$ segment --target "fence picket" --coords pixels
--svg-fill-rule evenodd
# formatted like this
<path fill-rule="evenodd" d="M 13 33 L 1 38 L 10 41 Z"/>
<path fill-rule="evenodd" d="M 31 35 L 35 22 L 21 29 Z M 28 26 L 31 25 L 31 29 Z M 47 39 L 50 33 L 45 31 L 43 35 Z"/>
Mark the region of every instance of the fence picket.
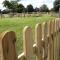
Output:
<path fill-rule="evenodd" d="M 57 58 L 58 60 L 59 48 L 59 25 L 58 27 L 59 23 L 58 19 L 56 19 L 56 21 L 57 27 L 56 25 L 57 33 L 57 42 L 56 46 L 57 44 L 57 50 L 56 48 L 57 54 Z"/>
<path fill-rule="evenodd" d="M 54 60 L 54 20 L 53 21 L 52 19 L 50 28 L 51 32 L 51 60 Z"/>
<path fill-rule="evenodd" d="M 32 40 L 33 42 L 32 35 L 32 29 L 30 27 L 26 26 L 23 31 L 23 42 L 24 52 L 25 60 L 31 60 L 33 52 L 33 44 Z"/>
<path fill-rule="evenodd" d="M 47 23 L 43 23 L 42 26 L 42 39 L 44 43 L 43 52 L 43 60 L 47 60 L 48 56 L 48 45 L 47 34 Z"/>
<path fill-rule="evenodd" d="M 33 57 L 33 52 L 36 56 L 36 60 L 57 60 L 59 56 L 60 52 L 59 49 L 60 51 L 60 45 L 59 47 L 60 43 L 59 45 L 60 41 L 60 19 L 59 18 L 54 20 L 53 20 L 46 23 L 45 22 L 42 24 L 38 24 L 40 23 L 36 24 L 35 29 L 35 42 L 33 45 L 33 40 L 32 29 L 28 26 L 26 26 L 23 30 L 23 53 L 22 53 L 17 57 L 15 46 L 16 39 L 15 32 L 11 31 L 6 31 L 1 34 L 0 35 L 0 60 L 31 60 Z"/>
<path fill-rule="evenodd" d="M 42 25 L 41 24 L 37 24 L 35 28 L 35 39 L 37 48 L 36 59 L 38 60 L 42 60 Z"/>
<path fill-rule="evenodd" d="M 0 36 L 0 56 L 1 56 L 0 60 L 17 60 L 17 56 L 15 47 L 16 37 L 14 32 L 12 31 L 5 31 L 7 32 L 3 32 Z"/>
<path fill-rule="evenodd" d="M 60 42 L 60 18 L 59 20 L 59 44 Z M 60 55 L 60 44 L 59 46 L 59 57 Z"/>
<path fill-rule="evenodd" d="M 60 52 L 59 47 L 59 43 L 60 37 L 60 33 L 59 28 L 60 30 L 59 22 L 60 20 L 58 18 L 58 59 L 59 57 L 59 50 Z"/>
<path fill-rule="evenodd" d="M 55 31 L 54 42 L 54 60 L 57 60 L 57 50 L 56 52 L 57 48 L 57 31 L 56 26 L 57 28 L 57 23 L 55 19 L 55 29 L 54 27 Z"/>
<path fill-rule="evenodd" d="M 47 35 L 48 41 L 48 60 L 51 60 L 51 32 L 50 28 L 51 24 L 50 26 L 51 23 L 50 20 L 47 24 L 48 31 Z"/>

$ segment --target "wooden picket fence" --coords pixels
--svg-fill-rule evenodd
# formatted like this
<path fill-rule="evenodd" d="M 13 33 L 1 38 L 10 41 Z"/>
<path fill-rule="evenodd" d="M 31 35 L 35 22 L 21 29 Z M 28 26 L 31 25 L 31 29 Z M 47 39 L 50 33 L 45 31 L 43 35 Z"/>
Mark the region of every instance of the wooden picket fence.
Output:
<path fill-rule="evenodd" d="M 45 21 L 43 24 L 39 24 L 39 22 L 35 27 L 35 44 L 33 44 L 33 36 L 31 27 L 27 26 L 23 29 L 23 53 L 22 53 L 18 56 L 17 56 L 15 47 L 16 37 L 15 32 L 11 31 L 6 31 L 1 34 L 0 35 L 0 60 L 31 60 L 32 59 L 32 55 L 35 54 L 36 56 L 36 60 L 58 60 L 59 55 L 59 51 L 60 45 L 59 47 L 60 40 L 59 42 L 60 38 L 60 20 L 58 17 L 57 19 L 50 21 L 45 23 Z"/>

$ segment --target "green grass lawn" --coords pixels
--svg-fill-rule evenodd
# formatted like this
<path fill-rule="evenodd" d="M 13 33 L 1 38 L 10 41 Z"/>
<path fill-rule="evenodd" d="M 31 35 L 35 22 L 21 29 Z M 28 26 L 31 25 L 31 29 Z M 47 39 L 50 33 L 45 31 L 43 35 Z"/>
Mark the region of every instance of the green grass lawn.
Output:
<path fill-rule="evenodd" d="M 38 23 L 41 23 L 45 21 L 53 20 L 53 19 L 57 17 L 47 16 L 49 15 L 44 15 L 40 17 L 24 17 L 26 18 L 22 17 L 24 18 L 21 17 L 17 18 L 19 17 L 9 18 L 4 18 L 0 19 L 0 32 L 6 31 L 7 30 L 11 30 L 15 32 L 17 37 L 16 45 L 17 53 L 20 54 L 23 50 L 22 46 L 23 48 L 22 44 L 23 46 L 23 39 L 22 35 L 23 29 L 25 26 L 31 26 L 34 32 L 35 25 Z"/>

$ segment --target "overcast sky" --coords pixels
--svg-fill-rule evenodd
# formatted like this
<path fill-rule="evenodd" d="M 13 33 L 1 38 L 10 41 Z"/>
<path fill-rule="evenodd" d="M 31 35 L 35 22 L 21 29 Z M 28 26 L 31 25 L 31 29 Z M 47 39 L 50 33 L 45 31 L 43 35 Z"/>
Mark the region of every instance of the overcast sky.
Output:
<path fill-rule="evenodd" d="M 46 4 L 49 8 L 50 10 L 53 6 L 53 2 L 56 0 L 22 0 L 18 3 L 22 3 L 25 7 L 29 4 L 31 4 L 35 7 L 33 8 L 38 7 L 39 7 L 43 4 Z M 2 3 L 4 0 L 0 0 L 0 9 L 4 9 Z"/>

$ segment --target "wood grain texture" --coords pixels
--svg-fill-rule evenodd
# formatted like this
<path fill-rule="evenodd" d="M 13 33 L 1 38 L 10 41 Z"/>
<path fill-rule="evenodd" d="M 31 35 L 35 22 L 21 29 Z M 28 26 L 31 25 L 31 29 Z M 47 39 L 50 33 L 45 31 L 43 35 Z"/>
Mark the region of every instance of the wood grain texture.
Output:
<path fill-rule="evenodd" d="M 47 23 L 44 22 L 42 25 L 42 38 L 44 42 L 43 53 L 43 60 L 47 60 L 48 56 L 48 45 L 47 34 Z"/>
<path fill-rule="evenodd" d="M 54 60 L 57 60 L 57 23 L 55 19 L 55 26 L 54 30 L 55 30 L 54 42 Z"/>
<path fill-rule="evenodd" d="M 50 23 L 51 24 L 50 20 L 47 24 L 48 34 L 47 32 L 48 44 L 48 59 L 46 60 L 51 60 L 51 32 L 50 25 L 51 27 Z"/>
<path fill-rule="evenodd" d="M 32 29 L 30 27 L 26 26 L 23 31 L 23 42 L 24 52 L 25 60 L 31 60 L 32 59 L 33 51 L 33 42 L 32 33 Z"/>
<path fill-rule="evenodd" d="M 36 60 L 42 60 L 42 54 L 43 56 L 42 50 L 43 52 L 42 47 L 42 25 L 41 24 L 37 24 L 35 27 L 35 40 L 37 48 L 36 56 Z"/>
<path fill-rule="evenodd" d="M 59 57 L 60 43 L 60 20 L 58 17 L 57 19 L 50 21 L 45 23 L 45 22 L 41 24 L 37 23 L 39 24 L 36 24 L 35 29 L 35 42 L 33 45 L 33 36 L 31 27 L 27 26 L 23 29 L 23 53 L 18 56 L 17 57 L 16 50 L 15 46 L 16 38 L 15 32 L 11 31 L 6 31 L 0 34 L 0 60 L 32 60 L 33 56 L 33 52 L 36 56 L 36 60 L 57 60 Z"/>
<path fill-rule="evenodd" d="M 54 20 L 53 21 L 52 19 L 50 28 L 51 30 L 51 60 L 54 60 Z"/>
<path fill-rule="evenodd" d="M 5 31 L 7 32 L 3 32 L 0 36 L 0 48 L 1 56 L 1 60 L 17 60 L 17 56 L 15 47 L 16 37 L 14 32 L 12 31 Z"/>

